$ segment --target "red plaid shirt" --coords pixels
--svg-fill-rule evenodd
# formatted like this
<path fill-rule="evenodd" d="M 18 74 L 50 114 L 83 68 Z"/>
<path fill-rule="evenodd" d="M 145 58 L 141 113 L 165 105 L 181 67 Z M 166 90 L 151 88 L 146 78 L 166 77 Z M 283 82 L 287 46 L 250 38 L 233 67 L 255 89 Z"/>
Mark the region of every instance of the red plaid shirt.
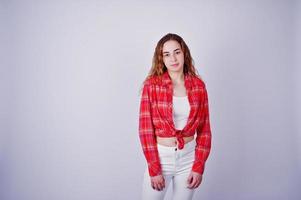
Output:
<path fill-rule="evenodd" d="M 183 137 L 193 136 L 196 133 L 195 159 L 193 164 L 192 171 L 203 174 L 206 161 L 209 155 L 211 147 L 211 133 L 209 119 L 208 97 L 205 84 L 200 78 L 190 75 L 185 74 L 184 81 L 190 106 L 190 112 L 186 126 L 181 130 L 176 130 L 173 121 L 172 108 L 173 88 L 171 79 L 167 71 L 160 77 L 153 77 L 147 80 L 144 85 L 141 97 L 139 117 L 139 136 L 145 158 L 148 164 L 149 175 L 154 176 L 162 174 L 158 151 L 157 147 L 156 136 L 163 137 L 176 137 L 178 142 L 178 148 L 181 149 L 184 147 L 184 142 Z"/>

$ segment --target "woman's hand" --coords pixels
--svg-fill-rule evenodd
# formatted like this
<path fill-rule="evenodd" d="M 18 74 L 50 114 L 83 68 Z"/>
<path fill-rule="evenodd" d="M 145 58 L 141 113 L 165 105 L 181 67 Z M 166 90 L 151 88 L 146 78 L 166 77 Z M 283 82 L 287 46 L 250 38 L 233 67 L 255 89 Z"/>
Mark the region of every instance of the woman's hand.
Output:
<path fill-rule="evenodd" d="M 151 179 L 151 184 L 153 189 L 160 191 L 164 189 L 165 187 L 165 180 L 163 176 L 164 175 L 158 175 L 156 176 L 150 177 Z"/>
<path fill-rule="evenodd" d="M 191 189 L 195 189 L 196 188 L 201 184 L 202 178 L 202 174 L 195 172 L 191 171 L 190 175 L 188 177 L 187 182 L 188 186 L 187 187 Z"/>

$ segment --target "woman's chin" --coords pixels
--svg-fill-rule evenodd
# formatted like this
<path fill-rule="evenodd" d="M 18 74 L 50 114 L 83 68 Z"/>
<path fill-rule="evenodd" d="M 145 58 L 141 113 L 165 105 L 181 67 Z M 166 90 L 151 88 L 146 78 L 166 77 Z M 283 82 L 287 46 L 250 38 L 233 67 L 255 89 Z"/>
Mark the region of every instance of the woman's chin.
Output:
<path fill-rule="evenodd" d="M 183 71 L 183 68 L 179 68 L 181 67 L 177 68 L 169 68 L 168 71 L 178 73 Z"/>
<path fill-rule="evenodd" d="M 171 72 L 177 72 L 178 73 L 183 71 L 183 68 L 179 67 L 171 67 L 167 69 Z"/>

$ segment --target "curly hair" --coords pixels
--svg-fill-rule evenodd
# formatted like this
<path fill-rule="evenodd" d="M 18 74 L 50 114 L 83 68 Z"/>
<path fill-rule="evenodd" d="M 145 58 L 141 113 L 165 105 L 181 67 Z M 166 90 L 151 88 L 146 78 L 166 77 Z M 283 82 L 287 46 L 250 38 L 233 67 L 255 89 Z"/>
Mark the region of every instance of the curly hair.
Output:
<path fill-rule="evenodd" d="M 152 66 L 147 76 L 143 82 L 143 84 L 150 78 L 154 76 L 156 76 L 161 77 L 161 76 L 167 69 L 163 61 L 163 46 L 167 41 L 172 40 L 176 41 L 179 43 L 184 54 L 184 65 L 183 72 L 184 74 L 188 74 L 199 77 L 199 75 L 197 71 L 194 66 L 194 62 L 192 57 L 191 56 L 190 51 L 187 45 L 183 39 L 179 35 L 172 33 L 168 33 L 159 40 L 156 46 L 152 61 Z"/>

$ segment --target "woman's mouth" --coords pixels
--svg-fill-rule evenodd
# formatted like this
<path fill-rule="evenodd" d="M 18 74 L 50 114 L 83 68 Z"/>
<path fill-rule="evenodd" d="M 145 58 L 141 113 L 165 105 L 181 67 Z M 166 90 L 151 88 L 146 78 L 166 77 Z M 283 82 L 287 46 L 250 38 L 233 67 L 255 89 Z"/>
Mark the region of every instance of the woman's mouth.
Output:
<path fill-rule="evenodd" d="M 174 64 L 170 66 L 176 67 L 180 64 Z"/>

